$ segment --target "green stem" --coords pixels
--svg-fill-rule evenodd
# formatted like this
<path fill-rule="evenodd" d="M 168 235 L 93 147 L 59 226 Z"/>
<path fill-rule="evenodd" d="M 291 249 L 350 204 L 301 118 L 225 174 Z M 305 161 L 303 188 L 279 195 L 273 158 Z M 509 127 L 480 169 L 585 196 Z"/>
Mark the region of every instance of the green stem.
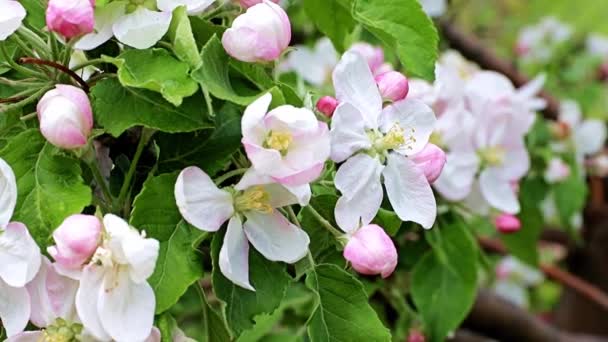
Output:
<path fill-rule="evenodd" d="M 140 139 L 136 148 L 136 151 L 130 165 L 119 193 L 117 204 L 122 208 L 126 197 L 130 188 L 132 179 L 135 173 L 138 163 L 143 151 L 154 131 L 143 127 Z"/>
<path fill-rule="evenodd" d="M 202 233 L 197 239 L 193 241 L 192 245 L 191 245 L 193 249 L 197 249 L 199 245 L 207 239 L 211 234 L 208 232 L 202 232 Z"/>
<path fill-rule="evenodd" d="M 306 206 L 308 207 L 304 207 L 307 209 L 311 212 L 317 221 L 325 228 L 337 238 L 342 238 L 345 234 L 336 228 L 319 213 L 315 210 L 315 208 L 310 205 Z"/>
<path fill-rule="evenodd" d="M 37 112 L 34 112 L 20 117 L 20 120 L 23 121 L 27 121 L 31 119 L 33 119 L 37 117 Z"/>
<path fill-rule="evenodd" d="M 235 176 L 243 174 L 248 170 L 245 168 L 241 168 L 234 170 L 230 171 L 219 177 L 214 180 L 215 184 L 219 186 L 221 184 L 226 180 Z"/>
<path fill-rule="evenodd" d="M 103 63 L 105 63 L 105 60 L 102 58 L 98 58 L 94 59 L 88 60 L 87 61 L 77 65 L 70 69 L 73 71 L 77 71 L 86 67 Z"/>
<path fill-rule="evenodd" d="M 294 224 L 301 228 L 301 225 L 292 207 L 291 206 L 287 206 L 286 209 L 287 212 Z"/>
<path fill-rule="evenodd" d="M 1 43 L 0 44 L 0 51 L 2 55 L 5 60 L 14 70 L 24 74 L 30 76 L 40 79 L 44 79 L 45 77 L 46 76 L 41 73 L 22 66 L 16 63 L 10 55 L 7 50 L 5 45 Z"/>
<path fill-rule="evenodd" d="M 26 26 L 22 25 L 17 32 L 25 39 L 33 45 L 33 48 L 37 51 L 39 58 L 48 58 L 50 55 L 50 51 L 49 47 L 44 40 L 37 35 L 37 34 L 30 30 Z"/>
<path fill-rule="evenodd" d="M 202 87 L 202 89 L 207 107 L 209 117 L 213 118 L 215 115 L 213 107 L 212 99 L 206 87 Z"/>
<path fill-rule="evenodd" d="M 48 86 L 42 88 L 32 95 L 25 99 L 17 103 L 1 106 L 0 104 L 0 113 L 4 113 L 15 109 L 21 108 L 30 104 L 34 102 L 44 94 L 52 88 L 52 86 Z"/>

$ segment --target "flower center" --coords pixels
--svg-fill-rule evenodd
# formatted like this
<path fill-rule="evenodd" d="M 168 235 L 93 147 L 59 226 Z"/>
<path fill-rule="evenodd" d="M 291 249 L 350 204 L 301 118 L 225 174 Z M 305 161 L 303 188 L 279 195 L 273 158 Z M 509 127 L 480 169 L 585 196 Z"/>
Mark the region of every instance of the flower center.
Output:
<path fill-rule="evenodd" d="M 387 151 L 405 147 L 408 149 L 412 149 L 416 139 L 414 136 L 415 130 L 414 128 L 409 128 L 405 130 L 396 122 L 385 135 L 377 132 L 372 132 L 368 133 L 373 143 L 373 147 L 377 152 L 381 154 Z"/>
<path fill-rule="evenodd" d="M 100 265 L 104 267 L 113 267 L 114 264 L 112 256 L 112 252 L 108 249 L 102 247 L 98 247 L 94 254 L 92 258 L 92 263 L 95 263 Z"/>
<path fill-rule="evenodd" d="M 256 187 L 249 188 L 235 197 L 234 203 L 236 210 L 240 212 L 249 211 L 256 211 L 264 213 L 271 213 L 273 209 L 269 202 L 270 202 L 270 195 L 260 186 L 254 186 Z"/>
<path fill-rule="evenodd" d="M 481 159 L 483 164 L 490 166 L 497 166 L 501 165 L 504 161 L 505 156 L 505 152 L 503 148 L 496 146 L 492 147 L 489 147 L 478 151 L 479 156 Z"/>
<path fill-rule="evenodd" d="M 288 132 L 281 132 L 271 131 L 264 143 L 264 147 L 276 150 L 280 152 L 283 156 L 287 153 L 290 146 L 293 140 L 292 135 Z"/>
<path fill-rule="evenodd" d="M 69 323 L 63 319 L 58 318 L 54 323 L 43 330 L 44 339 L 42 339 L 46 342 L 73 342 L 78 341 L 78 338 L 81 333 L 83 329 L 82 325 L 77 323 Z"/>

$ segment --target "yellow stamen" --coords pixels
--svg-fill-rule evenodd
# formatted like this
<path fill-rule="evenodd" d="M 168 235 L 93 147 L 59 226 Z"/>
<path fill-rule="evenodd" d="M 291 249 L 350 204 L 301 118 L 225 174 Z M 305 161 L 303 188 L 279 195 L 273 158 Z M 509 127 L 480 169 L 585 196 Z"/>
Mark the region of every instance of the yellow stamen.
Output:
<path fill-rule="evenodd" d="M 237 210 L 241 212 L 248 211 L 256 211 L 269 214 L 273 209 L 269 202 L 270 198 L 269 194 L 260 186 L 256 186 L 246 190 L 242 193 L 238 195 L 235 199 L 234 203 Z"/>
<path fill-rule="evenodd" d="M 387 133 L 376 142 L 375 147 L 378 152 L 405 147 L 406 148 L 411 149 L 413 144 L 416 142 L 416 138 L 414 137 L 415 129 L 412 128 L 405 131 L 399 124 L 395 123 Z"/>
<path fill-rule="evenodd" d="M 269 135 L 266 139 L 264 143 L 265 147 L 279 151 L 282 155 L 286 154 L 293 140 L 293 138 L 291 134 L 287 132 L 279 132 L 271 131 Z"/>
<path fill-rule="evenodd" d="M 483 149 L 478 152 L 482 162 L 490 166 L 497 166 L 501 165 L 504 161 L 505 156 L 505 152 L 503 148 L 495 146 L 497 147 L 490 147 Z"/>

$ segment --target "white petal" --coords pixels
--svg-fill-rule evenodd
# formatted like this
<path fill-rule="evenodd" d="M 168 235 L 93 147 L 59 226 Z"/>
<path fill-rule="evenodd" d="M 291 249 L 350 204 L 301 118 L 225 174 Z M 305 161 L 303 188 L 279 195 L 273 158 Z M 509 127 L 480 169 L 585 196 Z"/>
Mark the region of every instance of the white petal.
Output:
<path fill-rule="evenodd" d="M 113 32 L 117 39 L 121 42 L 137 49 L 146 49 L 151 47 L 157 43 L 165 34 L 168 30 L 172 16 L 172 12 L 159 12 L 151 11 L 143 7 L 139 7 L 136 11 L 120 18 L 113 24 Z"/>
<path fill-rule="evenodd" d="M 463 199 L 470 193 L 479 165 L 479 159 L 475 153 L 463 152 L 451 152 L 447 154 L 447 161 L 439 178 L 432 185 L 440 192 L 442 196 L 451 201 L 458 201 Z"/>
<path fill-rule="evenodd" d="M 110 39 L 111 39 L 114 34 L 112 29 L 115 22 L 125 14 L 126 4 L 124 1 L 118 1 L 116 2 L 112 2 L 95 11 L 95 21 L 94 32 L 85 35 L 78 40 L 74 46 L 77 50 L 91 50 L 101 45 Z"/>
<path fill-rule="evenodd" d="M 505 179 L 513 181 L 518 180 L 524 176 L 528 171 L 530 167 L 530 158 L 523 139 L 520 139 L 520 141 L 510 148 L 506 150 L 504 158 L 503 164 L 500 168 L 501 177 Z"/>
<path fill-rule="evenodd" d="M 378 160 L 365 154 L 357 154 L 346 161 L 338 170 L 335 177 L 335 186 L 342 194 L 337 203 L 335 209 L 335 218 L 338 225 L 344 232 L 353 232 L 361 226 L 371 222 L 379 210 L 383 196 L 382 186 L 380 180 L 383 167 Z"/>
<path fill-rule="evenodd" d="M 248 262 L 249 244 L 246 236 L 244 232 L 241 220 L 238 216 L 234 216 L 229 222 L 227 230 L 219 256 L 219 264 L 222 274 L 232 282 L 248 290 L 255 291 L 249 280 L 249 269 Z"/>
<path fill-rule="evenodd" d="M 103 287 L 97 305 L 100 321 L 104 329 L 114 340 L 121 341 L 144 341 L 150 334 L 152 330 L 155 308 L 155 298 L 154 293 L 150 285 L 146 282 L 138 284 L 131 281 L 128 272 L 122 271 L 115 272 L 107 272 L 103 281 Z"/>
<path fill-rule="evenodd" d="M 187 9 L 187 13 L 190 15 L 197 15 L 201 13 L 208 7 L 216 1 L 214 0 L 157 0 L 157 7 L 162 11 L 167 12 L 171 12 L 176 8 L 180 6 L 185 5 Z"/>
<path fill-rule="evenodd" d="M 268 259 L 272 261 L 282 261 L 288 263 L 294 263 L 304 257 L 307 253 L 310 240 L 306 232 L 291 223 L 277 211 L 275 210 L 270 214 L 265 214 L 253 211 L 245 213 L 246 219 L 244 226 L 244 231 L 252 245 L 263 255 Z"/>
<path fill-rule="evenodd" d="M 577 101 L 571 100 L 565 100 L 560 103 L 560 112 L 558 117 L 559 121 L 565 123 L 572 129 L 578 126 L 582 119 L 582 114 L 580 106 Z"/>
<path fill-rule="evenodd" d="M 185 220 L 197 228 L 206 231 L 217 231 L 223 223 L 229 219 L 234 213 L 231 194 L 218 188 L 207 174 L 197 167 L 188 167 L 181 172 L 177 180 L 175 187 L 175 197 L 180 212 Z"/>
<path fill-rule="evenodd" d="M 241 128 L 243 137 L 252 142 L 259 144 L 263 142 L 266 132 L 263 122 L 264 117 L 268 111 L 272 98 L 271 93 L 266 93 L 246 107 L 241 123 Z"/>
<path fill-rule="evenodd" d="M 80 285 L 76 295 L 76 307 L 78 315 L 85 329 L 97 339 L 105 341 L 111 339 L 103 326 L 100 320 L 98 311 L 99 301 L 103 291 L 103 280 L 105 273 L 102 267 L 95 265 L 85 267 L 81 278 Z"/>
<path fill-rule="evenodd" d="M 604 122 L 600 120 L 586 120 L 578 127 L 575 129 L 574 136 L 577 151 L 582 154 L 589 155 L 599 152 L 603 148 L 606 138 L 607 133 L 606 130 L 606 126 Z"/>
<path fill-rule="evenodd" d="M 144 238 L 139 235 L 131 235 L 127 238 L 122 240 L 122 248 L 129 264 L 130 276 L 132 281 L 136 283 L 143 283 L 151 276 L 154 271 L 159 251 L 159 243 L 157 240 L 149 238 Z"/>
<path fill-rule="evenodd" d="M 388 197 L 395 212 L 402 221 L 414 221 L 427 229 L 433 226 L 437 214 L 435 198 L 431 187 L 422 171 L 415 166 L 417 165 L 405 157 L 394 153 L 388 155 L 387 165 L 383 172 L 385 185 Z"/>
<path fill-rule="evenodd" d="M 11 222 L 5 230 L 0 232 L 0 278 L 11 286 L 18 287 L 23 287 L 27 283 L 32 280 L 38 271 L 41 263 L 41 258 L 40 249 L 32 238 L 24 224 L 17 222 Z"/>
<path fill-rule="evenodd" d="M 8 337 L 10 337 L 22 331 L 26 327 L 30 314 L 30 298 L 25 287 L 20 287 L 18 288 L 10 286 L 0 279 L 0 318 Z"/>
<path fill-rule="evenodd" d="M 336 162 L 342 162 L 356 152 L 361 150 L 370 148 L 372 145 L 365 129 L 365 124 L 362 113 L 350 103 L 342 103 L 336 109 L 332 118 L 330 134 L 331 144 L 331 159 Z"/>
<path fill-rule="evenodd" d="M 465 206 L 474 213 L 481 216 L 489 216 L 491 208 L 481 191 L 479 181 L 475 181 L 469 193 L 466 198 L 462 201 Z"/>
<path fill-rule="evenodd" d="M 13 336 L 4 341 L 6 342 L 39 342 L 44 341 L 45 336 L 43 331 L 25 331 Z"/>
<path fill-rule="evenodd" d="M 24 8 L 18 1 L 6 0 L 0 0 L 0 7 L 3 11 L 0 11 L 0 41 L 3 41 L 15 32 L 21 25 L 22 21 L 26 17 L 26 12 Z"/>
<path fill-rule="evenodd" d="M 47 257 L 43 257 L 41 266 L 35 278 L 26 286 L 31 299 L 31 315 L 30 319 L 33 324 L 41 328 L 45 327 L 53 323 L 57 316 L 53 310 L 47 290 L 47 278 L 48 270 L 53 268 Z"/>
<path fill-rule="evenodd" d="M 518 213 L 520 209 L 519 203 L 515 192 L 508 180 L 501 178 L 500 171 L 495 169 L 490 168 L 481 172 L 479 179 L 481 192 L 490 205 L 495 208 L 507 213 L 514 214 Z"/>
<path fill-rule="evenodd" d="M 436 118 L 432 109 L 421 101 L 417 100 L 407 100 L 399 101 L 390 106 L 386 107 L 380 115 L 380 129 L 385 133 L 389 131 L 396 123 L 403 129 L 406 141 L 406 145 L 397 150 L 397 152 L 408 156 L 416 153 L 422 150 L 429 140 L 430 136 L 434 129 Z"/>
<path fill-rule="evenodd" d="M 309 203 L 311 196 L 311 190 L 308 184 L 297 186 L 288 186 L 276 183 L 271 177 L 262 175 L 252 168 L 249 168 L 235 187 L 236 190 L 245 190 L 250 187 L 258 185 L 263 185 L 265 190 L 270 196 L 270 205 L 274 208 L 284 207 L 288 205 L 297 204 L 304 206 Z"/>
<path fill-rule="evenodd" d="M 333 72 L 333 79 L 337 99 L 341 102 L 347 102 L 351 104 L 362 113 L 366 128 L 373 129 L 377 128 L 378 117 L 382 109 L 382 100 L 371 71 L 367 62 L 361 55 L 352 51 L 345 53 Z"/>
<path fill-rule="evenodd" d="M 10 221 L 16 204 L 17 196 L 17 186 L 15 176 L 11 168 L 4 160 L 0 158 L 0 229 L 6 227 Z"/>

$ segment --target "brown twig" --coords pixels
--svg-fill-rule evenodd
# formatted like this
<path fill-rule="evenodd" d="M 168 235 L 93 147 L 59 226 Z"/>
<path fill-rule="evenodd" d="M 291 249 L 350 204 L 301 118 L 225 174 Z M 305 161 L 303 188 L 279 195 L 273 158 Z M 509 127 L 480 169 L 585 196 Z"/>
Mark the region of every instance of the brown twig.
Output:
<path fill-rule="evenodd" d="M 15 103 L 23 100 L 28 98 L 28 96 L 14 96 L 16 97 L 12 97 L 0 99 L 0 104 L 3 103 Z"/>
<path fill-rule="evenodd" d="M 450 46 L 457 50 L 465 57 L 475 62 L 482 68 L 496 71 L 505 75 L 518 87 L 522 86 L 531 80 L 521 73 L 511 64 L 501 59 L 491 50 L 485 47 L 481 41 L 473 36 L 467 35 L 449 21 L 447 20 L 440 20 L 439 25 L 442 31 L 444 38 L 449 42 Z M 540 96 L 548 102 L 544 112 L 546 118 L 553 119 L 557 119 L 559 112 L 559 104 L 557 100 L 545 91 L 541 91 Z"/>
<path fill-rule="evenodd" d="M 73 78 L 81 87 L 86 93 L 89 93 L 89 85 L 76 73 L 65 66 L 55 62 L 36 58 L 28 57 L 23 57 L 19 59 L 19 64 L 27 64 L 46 65 L 61 71 Z"/>
<path fill-rule="evenodd" d="M 543 265 L 541 264 L 539 268 L 545 275 L 566 286 L 576 291 L 583 296 L 607 310 L 608 310 L 608 297 L 601 289 L 574 275 L 566 271 L 552 265 Z M 508 253 L 506 247 L 499 241 L 483 237 L 478 237 L 479 244 L 485 249 L 503 255 Z"/>

